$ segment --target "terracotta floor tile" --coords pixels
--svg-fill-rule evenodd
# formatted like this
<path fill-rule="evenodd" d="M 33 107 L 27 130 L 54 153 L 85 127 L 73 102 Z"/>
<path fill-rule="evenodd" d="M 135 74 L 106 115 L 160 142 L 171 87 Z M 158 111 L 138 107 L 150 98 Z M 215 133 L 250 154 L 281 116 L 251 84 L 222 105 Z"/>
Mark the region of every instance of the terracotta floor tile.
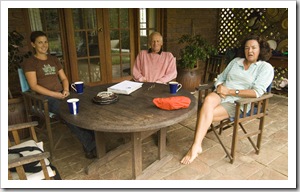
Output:
<path fill-rule="evenodd" d="M 262 143 L 262 149 L 259 155 L 255 154 L 254 150 L 248 140 L 239 141 L 237 148 L 236 158 L 235 162 L 231 164 L 224 151 L 213 132 L 208 133 L 203 142 L 203 152 L 189 165 L 183 165 L 179 162 L 187 152 L 192 144 L 195 130 L 196 115 L 178 124 L 169 127 L 167 132 L 168 142 L 167 149 L 169 153 L 173 155 L 172 159 L 148 179 L 155 180 L 288 180 L 288 113 L 287 98 L 274 96 L 270 101 L 269 106 L 269 115 L 266 119 L 265 124 L 265 130 Z M 52 162 L 57 168 L 62 178 L 68 180 L 132 180 L 131 159 L 131 151 L 127 151 L 104 165 L 98 168 L 89 175 L 85 174 L 85 169 L 93 160 L 86 159 L 80 143 L 64 124 L 56 124 L 65 132 L 63 140 L 54 154 L 54 158 Z M 157 147 L 153 137 L 149 137 L 143 141 L 143 169 L 156 160 L 157 155 Z M 109 149 L 113 148 L 130 139 L 129 134 L 119 135 L 109 133 L 106 137 L 111 141 L 108 145 Z M 222 133 L 221 137 L 224 141 L 225 146 L 230 149 L 231 145 L 232 129 L 227 129 Z M 45 150 L 49 149 L 46 137 L 42 137 L 45 143 Z M 246 126 L 254 125 L 253 121 Z"/>

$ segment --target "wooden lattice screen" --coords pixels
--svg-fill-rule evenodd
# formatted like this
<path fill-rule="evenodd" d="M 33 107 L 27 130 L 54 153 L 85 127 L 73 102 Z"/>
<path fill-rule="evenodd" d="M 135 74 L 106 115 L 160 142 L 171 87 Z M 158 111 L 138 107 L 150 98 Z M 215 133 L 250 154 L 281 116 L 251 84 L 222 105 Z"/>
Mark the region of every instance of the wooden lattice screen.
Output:
<path fill-rule="evenodd" d="M 269 40 L 273 40 L 277 42 L 277 45 L 288 38 L 287 20 L 288 16 L 288 8 L 273 8 L 269 9 L 263 8 L 225 8 L 221 9 L 219 19 L 219 36 L 218 49 L 220 54 L 225 54 L 227 50 L 233 49 L 239 47 L 243 39 L 247 34 L 252 33 L 260 34 L 264 36 Z M 280 68 L 275 68 L 275 79 L 281 79 L 287 77 L 287 68 Z M 282 50 L 276 50 L 280 52 Z M 283 25 L 286 24 L 286 26 Z"/>

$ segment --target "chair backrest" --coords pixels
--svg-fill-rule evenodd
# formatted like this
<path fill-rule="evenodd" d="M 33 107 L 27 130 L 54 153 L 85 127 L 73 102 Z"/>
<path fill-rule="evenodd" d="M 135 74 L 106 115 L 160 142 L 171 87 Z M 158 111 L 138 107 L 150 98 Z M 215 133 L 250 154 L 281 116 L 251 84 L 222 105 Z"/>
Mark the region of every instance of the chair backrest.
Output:
<path fill-rule="evenodd" d="M 18 68 L 18 74 L 21 87 L 22 92 L 25 92 L 29 90 L 30 88 L 26 78 L 24 72 L 22 68 Z"/>
<path fill-rule="evenodd" d="M 217 56 L 211 56 L 208 60 L 207 58 L 206 63 L 204 77 L 204 81 L 202 82 L 206 83 L 209 82 L 213 82 L 214 80 L 217 76 L 219 74 L 225 69 L 226 65 L 225 60 L 225 56 L 223 55 L 219 55 Z"/>
<path fill-rule="evenodd" d="M 31 90 L 25 76 L 24 72 L 22 68 L 19 68 L 18 71 L 19 78 L 25 104 L 26 114 L 28 121 L 31 121 L 33 116 L 34 118 L 38 117 L 43 123 L 39 128 L 44 129 L 42 128 L 46 127 L 46 131 L 50 144 L 50 150 L 52 156 L 55 145 L 54 147 L 54 142 L 51 128 L 51 124 L 59 122 L 59 120 L 58 115 L 55 114 L 49 111 L 49 108 L 48 99 L 43 95 L 38 94 Z M 55 119 L 51 121 L 50 117 L 51 118 Z"/>
<path fill-rule="evenodd" d="M 8 177 L 10 180 L 15 179 L 19 179 L 23 180 L 30 179 L 50 179 L 55 176 L 56 173 L 52 170 L 51 164 L 49 160 L 50 154 L 49 152 L 44 152 L 42 142 L 37 142 L 38 140 L 34 129 L 39 123 L 35 121 L 33 122 L 29 122 L 11 125 L 8 126 L 8 131 L 11 135 L 11 137 L 9 133 L 8 142 Z M 19 136 L 18 131 L 23 129 L 29 129 L 31 134 L 31 138 L 26 139 L 21 141 Z"/>
<path fill-rule="evenodd" d="M 267 93 L 271 93 L 272 83 L 271 81 L 271 84 L 267 87 L 266 91 Z"/>

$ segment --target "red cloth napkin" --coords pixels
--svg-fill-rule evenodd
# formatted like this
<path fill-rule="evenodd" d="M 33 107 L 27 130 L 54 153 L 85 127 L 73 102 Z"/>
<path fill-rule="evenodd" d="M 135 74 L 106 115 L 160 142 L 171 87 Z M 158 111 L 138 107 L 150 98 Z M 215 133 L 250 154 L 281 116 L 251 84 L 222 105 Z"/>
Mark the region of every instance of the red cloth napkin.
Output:
<path fill-rule="evenodd" d="M 190 98 L 183 96 L 172 96 L 174 97 L 160 98 L 155 98 L 153 99 L 153 103 L 159 108 L 166 110 L 172 110 L 184 108 L 188 108 L 191 102 Z"/>

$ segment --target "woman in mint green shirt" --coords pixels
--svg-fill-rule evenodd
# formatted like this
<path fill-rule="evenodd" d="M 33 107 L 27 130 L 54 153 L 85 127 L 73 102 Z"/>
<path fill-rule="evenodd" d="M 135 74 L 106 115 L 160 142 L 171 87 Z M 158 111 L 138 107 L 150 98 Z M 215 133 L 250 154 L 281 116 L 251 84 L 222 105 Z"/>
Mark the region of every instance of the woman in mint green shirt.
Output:
<path fill-rule="evenodd" d="M 208 129 L 212 122 L 219 121 L 229 117 L 234 117 L 235 109 L 234 101 L 242 97 L 259 97 L 265 93 L 267 88 L 272 82 L 274 75 L 274 70 L 271 64 L 267 62 L 271 55 L 271 50 L 267 41 L 260 36 L 251 34 L 245 38 L 242 44 L 243 51 L 240 56 L 231 61 L 223 72 L 219 75 L 215 84 L 216 90 L 208 95 L 205 100 L 200 111 L 199 121 L 196 126 L 196 130 L 193 144 L 181 161 L 182 164 L 190 164 L 202 151 L 202 141 L 206 134 Z"/>

